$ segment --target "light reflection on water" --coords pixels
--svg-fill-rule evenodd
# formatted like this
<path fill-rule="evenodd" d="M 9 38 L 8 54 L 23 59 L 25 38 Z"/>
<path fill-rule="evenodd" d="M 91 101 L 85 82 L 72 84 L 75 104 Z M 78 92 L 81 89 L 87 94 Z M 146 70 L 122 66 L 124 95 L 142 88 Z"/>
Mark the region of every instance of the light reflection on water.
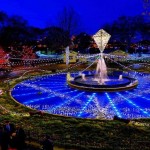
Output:
<path fill-rule="evenodd" d="M 137 88 L 129 91 L 115 92 L 95 92 L 97 93 L 81 91 L 73 89 L 66 85 L 66 74 L 59 74 L 51 76 L 51 75 L 47 76 L 43 76 L 24 81 L 16 85 L 12 91 L 12 96 L 19 102 L 29 107 L 48 112 L 52 114 L 58 114 L 68 116 L 78 117 L 85 118 L 106 118 L 111 119 L 115 115 L 119 116 L 123 118 L 146 118 L 150 117 L 150 75 L 146 74 L 137 74 L 136 77 L 140 83 Z"/>

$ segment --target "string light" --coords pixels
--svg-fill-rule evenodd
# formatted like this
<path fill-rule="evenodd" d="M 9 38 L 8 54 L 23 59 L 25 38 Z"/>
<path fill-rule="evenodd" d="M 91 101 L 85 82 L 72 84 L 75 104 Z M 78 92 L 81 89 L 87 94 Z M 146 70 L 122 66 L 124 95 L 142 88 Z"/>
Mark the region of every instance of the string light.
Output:
<path fill-rule="evenodd" d="M 78 68 L 76 67 L 80 65 L 84 62 L 78 62 L 73 65 L 68 67 L 69 68 L 61 69 L 63 70 L 56 69 L 56 73 L 54 74 L 47 75 L 43 75 L 41 80 L 45 79 L 43 78 L 48 78 L 54 76 L 63 74 L 66 75 L 66 71 L 71 70 L 74 68 Z M 126 57 L 121 57 L 104 54 L 106 55 L 103 55 L 112 61 L 113 61 L 119 65 L 120 65 L 124 68 L 131 71 L 132 72 L 139 74 L 143 78 L 145 78 L 145 80 L 149 79 L 149 76 L 147 76 L 143 73 L 140 73 L 131 69 L 129 65 L 129 67 L 125 66 L 120 63 L 113 60 L 112 58 L 117 58 L 122 59 L 122 58 L 126 59 L 128 61 L 131 61 L 124 58 Z M 27 66 L 28 70 L 30 67 L 31 69 L 38 66 L 38 65 L 45 66 L 53 64 L 57 64 L 60 62 L 56 62 L 59 60 L 54 59 L 53 61 L 55 62 L 48 63 L 49 59 L 39 60 L 39 62 L 37 59 L 35 60 L 34 60 L 36 65 L 34 67 L 30 66 L 31 67 Z M 71 96 L 63 93 L 63 94 L 56 90 L 55 91 L 51 90 L 50 89 L 49 94 L 54 96 L 58 96 L 62 98 L 71 99 L 73 100 L 74 101 L 82 101 L 79 99 L 75 99 L 77 98 L 72 99 L 72 98 Z M 107 105 L 107 109 L 112 107 L 112 103 L 115 104 L 115 103 L 119 103 L 124 100 L 122 99 L 118 97 L 118 98 L 111 99 L 112 102 Z M 91 56 L 87 56 L 87 58 L 92 58 L 99 57 L 99 54 L 95 54 Z M 145 89 L 144 91 L 138 91 L 141 92 L 143 94 L 144 92 L 146 93 L 150 93 L 150 91 L 149 89 Z M 128 99 L 129 97 L 133 98 L 136 94 L 134 95 L 130 93 L 128 93 Z M 49 89 L 48 89 L 43 88 L 39 90 L 47 90 L 44 92 L 48 92 Z M 16 65 L 20 65 L 20 63 L 16 63 L 14 62 L 11 64 Z M 22 77 L 26 75 L 28 72 L 27 70 L 23 75 Z M 8 110 L 9 113 L 15 114 L 15 113 Z M 37 79 L 38 81 L 38 77 L 42 77 L 39 75 L 38 74 Z M 34 80 L 33 83 L 31 83 L 29 87 L 33 84 L 34 84 Z M 27 61 L 24 60 L 24 65 Z M 87 109 L 83 107 L 82 109 L 84 110 Z M 77 56 L 79 58 L 84 56 Z M 148 60 L 146 64 L 148 67 Z M 20 114 L 18 113 L 18 115 L 24 115 L 20 113 Z M 29 79 L 29 81 L 32 81 L 32 79 Z M 68 105 L 68 103 L 66 100 L 66 104 Z M 53 111 L 57 111 L 55 108 Z M 41 69 L 41 71 L 46 71 L 44 70 Z M 32 87 L 35 89 L 36 89 L 36 87 Z M 48 69 L 47 71 L 48 72 L 50 73 L 52 73 L 48 71 Z M 90 102 L 86 104 L 88 105 Z M 113 108 L 117 109 L 116 107 Z M 40 62 L 41 64 L 38 64 Z M 26 69 L 25 66 L 24 69 Z M 45 64 L 42 63 L 47 63 Z M 40 72 L 40 69 L 39 70 Z M 65 103 L 64 104 L 65 106 Z"/>

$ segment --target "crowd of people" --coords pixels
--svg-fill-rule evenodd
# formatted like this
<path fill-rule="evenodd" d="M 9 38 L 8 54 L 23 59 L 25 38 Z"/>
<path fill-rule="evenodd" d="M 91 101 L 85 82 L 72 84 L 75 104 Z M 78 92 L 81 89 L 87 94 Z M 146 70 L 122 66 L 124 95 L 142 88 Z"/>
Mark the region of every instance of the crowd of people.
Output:
<path fill-rule="evenodd" d="M 5 121 L 3 125 L 2 123 L 0 126 L 0 150 L 25 150 L 27 149 L 26 144 L 26 134 L 23 128 L 19 125 L 15 125 L 9 121 Z M 43 140 L 41 144 L 42 144 L 42 149 L 45 150 L 53 150 L 53 143 L 50 137 L 51 136 L 46 135 L 44 140 Z"/>
<path fill-rule="evenodd" d="M 23 149 L 25 145 L 25 141 L 26 135 L 24 130 L 21 126 L 17 125 L 16 126 L 8 121 L 4 121 L 6 122 L 4 124 L 0 126 L 0 146 L 1 150 L 9 150 L 7 149 L 13 150 L 18 149 L 16 150 L 21 150 Z"/>
<path fill-rule="evenodd" d="M 23 150 L 25 146 L 25 141 L 26 135 L 24 130 L 20 125 L 16 125 L 16 126 L 12 123 L 8 122 L 10 121 L 5 121 L 5 123 L 4 124 L 0 126 L 0 146 L 1 150 Z"/>

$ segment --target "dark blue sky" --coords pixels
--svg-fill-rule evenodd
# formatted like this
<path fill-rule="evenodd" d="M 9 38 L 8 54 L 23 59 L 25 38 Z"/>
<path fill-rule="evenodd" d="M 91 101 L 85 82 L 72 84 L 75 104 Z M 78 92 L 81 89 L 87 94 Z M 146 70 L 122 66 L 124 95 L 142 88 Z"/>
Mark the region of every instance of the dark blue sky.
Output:
<path fill-rule="evenodd" d="M 55 25 L 57 21 L 56 20 L 58 13 L 62 11 L 64 7 L 73 7 L 78 14 L 79 14 L 81 22 L 82 25 L 80 30 L 83 30 L 90 34 L 94 34 L 97 30 L 101 28 L 102 25 L 106 23 L 110 23 L 115 20 L 120 16 L 124 15 L 128 16 L 132 16 L 141 14 L 143 10 L 142 1 L 144 0 L 0 0 L 0 10 L 5 12 L 9 15 L 19 15 L 24 17 L 24 19 L 28 20 L 28 21 L 30 25 L 39 27 L 43 28 L 47 26 L 48 24 Z"/>

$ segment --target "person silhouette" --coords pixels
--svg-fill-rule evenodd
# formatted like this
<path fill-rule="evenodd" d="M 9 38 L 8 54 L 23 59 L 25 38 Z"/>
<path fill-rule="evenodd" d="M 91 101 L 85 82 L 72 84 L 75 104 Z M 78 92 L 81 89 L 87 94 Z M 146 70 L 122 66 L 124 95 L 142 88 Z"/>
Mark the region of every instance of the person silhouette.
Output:
<path fill-rule="evenodd" d="M 4 131 L 4 129 L 1 125 L 0 128 L 0 150 L 8 150 L 8 146 L 10 141 L 10 137 L 8 133 L 9 132 Z"/>
<path fill-rule="evenodd" d="M 5 130 L 8 134 L 9 133 L 10 136 L 14 131 L 15 133 L 15 128 L 14 124 L 10 123 L 10 121 L 5 121 L 5 124 L 3 128 L 4 128 L 4 132 Z"/>
<path fill-rule="evenodd" d="M 16 138 L 18 143 L 17 146 L 17 150 L 23 150 L 25 147 L 25 143 L 26 135 L 24 130 L 20 125 L 16 125 Z"/>
<path fill-rule="evenodd" d="M 53 142 L 50 138 L 50 136 L 46 135 L 46 136 L 42 144 L 43 144 L 43 150 L 53 150 Z"/>

